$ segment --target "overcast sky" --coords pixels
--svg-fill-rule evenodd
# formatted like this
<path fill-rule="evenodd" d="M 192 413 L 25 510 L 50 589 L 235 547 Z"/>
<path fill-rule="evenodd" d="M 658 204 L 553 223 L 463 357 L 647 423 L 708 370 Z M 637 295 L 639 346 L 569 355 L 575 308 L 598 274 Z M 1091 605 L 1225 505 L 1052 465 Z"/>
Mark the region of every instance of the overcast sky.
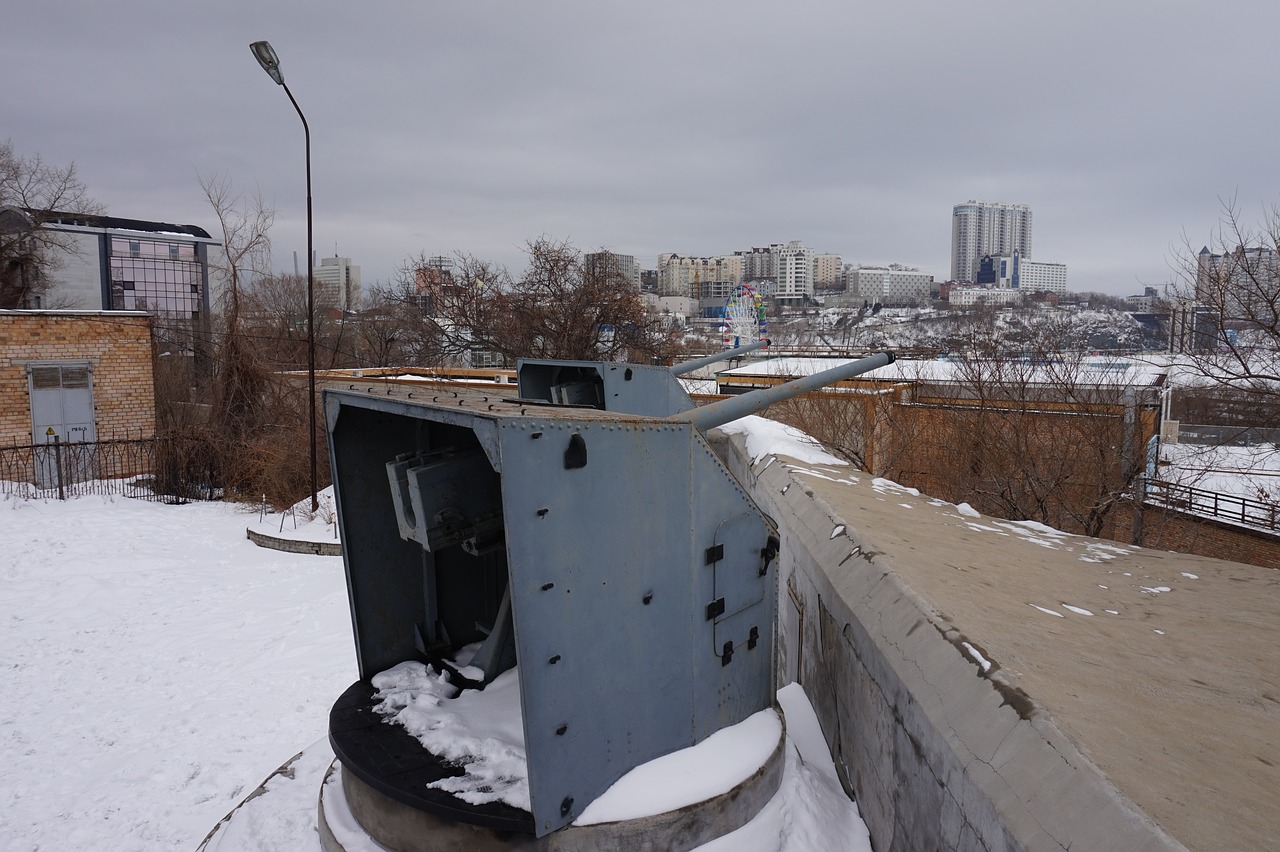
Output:
<path fill-rule="evenodd" d="M 262 195 L 279 211 L 272 234 L 277 268 L 292 270 L 292 252 L 305 253 L 305 187 L 302 127 L 285 94 L 259 69 L 247 45 L 269 39 L 312 130 L 316 251 L 349 256 L 362 266 L 365 285 L 390 278 L 408 254 L 464 251 L 521 269 L 523 243 L 542 234 L 636 256 L 649 269 L 662 251 L 709 256 L 791 239 L 858 263 L 908 262 L 944 280 L 949 270 L 951 208 L 970 198 L 1031 205 L 1034 216 L 1033 259 L 1068 264 L 1068 288 L 1127 294 L 1168 281 L 1170 257 L 1185 237 L 1197 247 L 1207 241 L 1224 199 L 1233 196 L 1251 220 L 1280 199 L 1275 92 L 1280 5 L 1273 2 L 904 2 L 888 3 L 659 0 L 622 4 L 593 0 L 416 3 L 43 1 L 8 5 L 0 35 L 0 139 L 55 163 L 75 162 L 92 193 L 112 215 L 215 227 L 196 176 L 221 174 Z"/>

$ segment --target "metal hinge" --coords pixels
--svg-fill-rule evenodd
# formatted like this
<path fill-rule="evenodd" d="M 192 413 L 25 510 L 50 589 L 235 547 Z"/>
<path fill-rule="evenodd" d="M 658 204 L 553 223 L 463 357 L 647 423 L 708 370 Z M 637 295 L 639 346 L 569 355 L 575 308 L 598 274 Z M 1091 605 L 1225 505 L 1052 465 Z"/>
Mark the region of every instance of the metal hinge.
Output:
<path fill-rule="evenodd" d="M 725 612 L 725 602 L 724 598 L 719 598 L 706 605 L 706 620 L 712 620 Z"/>

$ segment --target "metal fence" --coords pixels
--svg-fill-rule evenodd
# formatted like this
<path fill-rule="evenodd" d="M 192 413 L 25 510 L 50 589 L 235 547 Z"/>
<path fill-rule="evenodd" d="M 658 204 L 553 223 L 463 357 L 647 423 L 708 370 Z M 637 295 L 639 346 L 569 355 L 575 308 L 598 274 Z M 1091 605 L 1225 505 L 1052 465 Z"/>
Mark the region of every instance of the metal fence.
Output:
<path fill-rule="evenodd" d="M 1253 446 L 1261 444 L 1280 444 L 1280 429 L 1265 427 L 1249 427 L 1193 424 L 1184 422 L 1178 424 L 1178 443 L 1182 443 L 1211 446 L 1225 445 L 1230 446 Z"/>
<path fill-rule="evenodd" d="M 1277 504 L 1155 480 L 1147 481 L 1145 503 L 1155 505 L 1181 512 L 1245 525 L 1277 533 L 1280 528 L 1280 508 Z"/>
<path fill-rule="evenodd" d="M 28 498 L 66 498 L 95 494 L 118 494 L 141 499 L 172 502 L 180 500 L 214 499 L 221 495 L 217 486 L 216 468 L 206 445 L 194 439 L 173 437 L 134 438 L 87 442 L 59 442 L 0 447 L 0 494 Z"/>

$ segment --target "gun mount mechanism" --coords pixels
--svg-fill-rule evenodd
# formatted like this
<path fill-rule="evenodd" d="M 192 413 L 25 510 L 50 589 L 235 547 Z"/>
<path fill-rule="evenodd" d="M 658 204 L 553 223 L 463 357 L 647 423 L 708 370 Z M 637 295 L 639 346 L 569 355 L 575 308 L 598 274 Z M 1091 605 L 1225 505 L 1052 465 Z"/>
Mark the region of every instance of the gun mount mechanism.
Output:
<path fill-rule="evenodd" d="M 785 398 L 888 364 L 894 357 L 885 352 L 814 376 L 696 408 L 675 376 L 711 362 L 702 359 L 672 368 L 580 361 L 522 361 L 518 366 L 519 399 L 435 390 L 325 391 L 324 400 L 360 680 L 344 693 L 331 712 L 330 739 L 344 769 L 387 797 L 438 816 L 541 837 L 572 822 L 589 803 L 634 766 L 697 742 L 773 704 L 776 531 L 708 445 L 702 433 Z M 473 642 L 481 645 L 472 663 L 484 672 L 478 688 L 518 663 L 532 814 L 497 803 L 473 807 L 425 784 L 451 772 L 413 739 L 373 713 L 371 677 L 406 660 L 444 662 Z M 732 357 L 760 344 L 710 359 Z"/>

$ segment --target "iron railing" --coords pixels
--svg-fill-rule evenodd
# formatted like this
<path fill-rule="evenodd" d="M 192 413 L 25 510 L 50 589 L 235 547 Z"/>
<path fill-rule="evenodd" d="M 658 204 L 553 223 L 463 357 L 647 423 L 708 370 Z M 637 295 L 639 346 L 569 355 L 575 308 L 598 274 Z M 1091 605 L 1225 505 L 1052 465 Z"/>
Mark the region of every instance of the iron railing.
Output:
<path fill-rule="evenodd" d="M 215 466 L 206 444 L 195 439 L 170 436 L 85 442 L 63 442 L 56 440 L 43 444 L 0 446 L 0 494 L 28 498 L 50 498 L 65 499 L 78 496 L 118 494 L 147 500 L 166 501 L 215 498 L 219 496 Z"/>
<path fill-rule="evenodd" d="M 1178 443 L 1183 443 L 1210 446 L 1254 446 L 1262 444 L 1271 444 L 1280 445 L 1280 429 L 1254 426 L 1250 427 L 1196 424 L 1181 422 L 1178 428 Z"/>
<path fill-rule="evenodd" d="M 1144 498 L 1146 503 L 1185 513 L 1249 526 L 1273 532 L 1280 530 L 1280 505 L 1268 502 L 1151 479 L 1147 484 Z"/>

